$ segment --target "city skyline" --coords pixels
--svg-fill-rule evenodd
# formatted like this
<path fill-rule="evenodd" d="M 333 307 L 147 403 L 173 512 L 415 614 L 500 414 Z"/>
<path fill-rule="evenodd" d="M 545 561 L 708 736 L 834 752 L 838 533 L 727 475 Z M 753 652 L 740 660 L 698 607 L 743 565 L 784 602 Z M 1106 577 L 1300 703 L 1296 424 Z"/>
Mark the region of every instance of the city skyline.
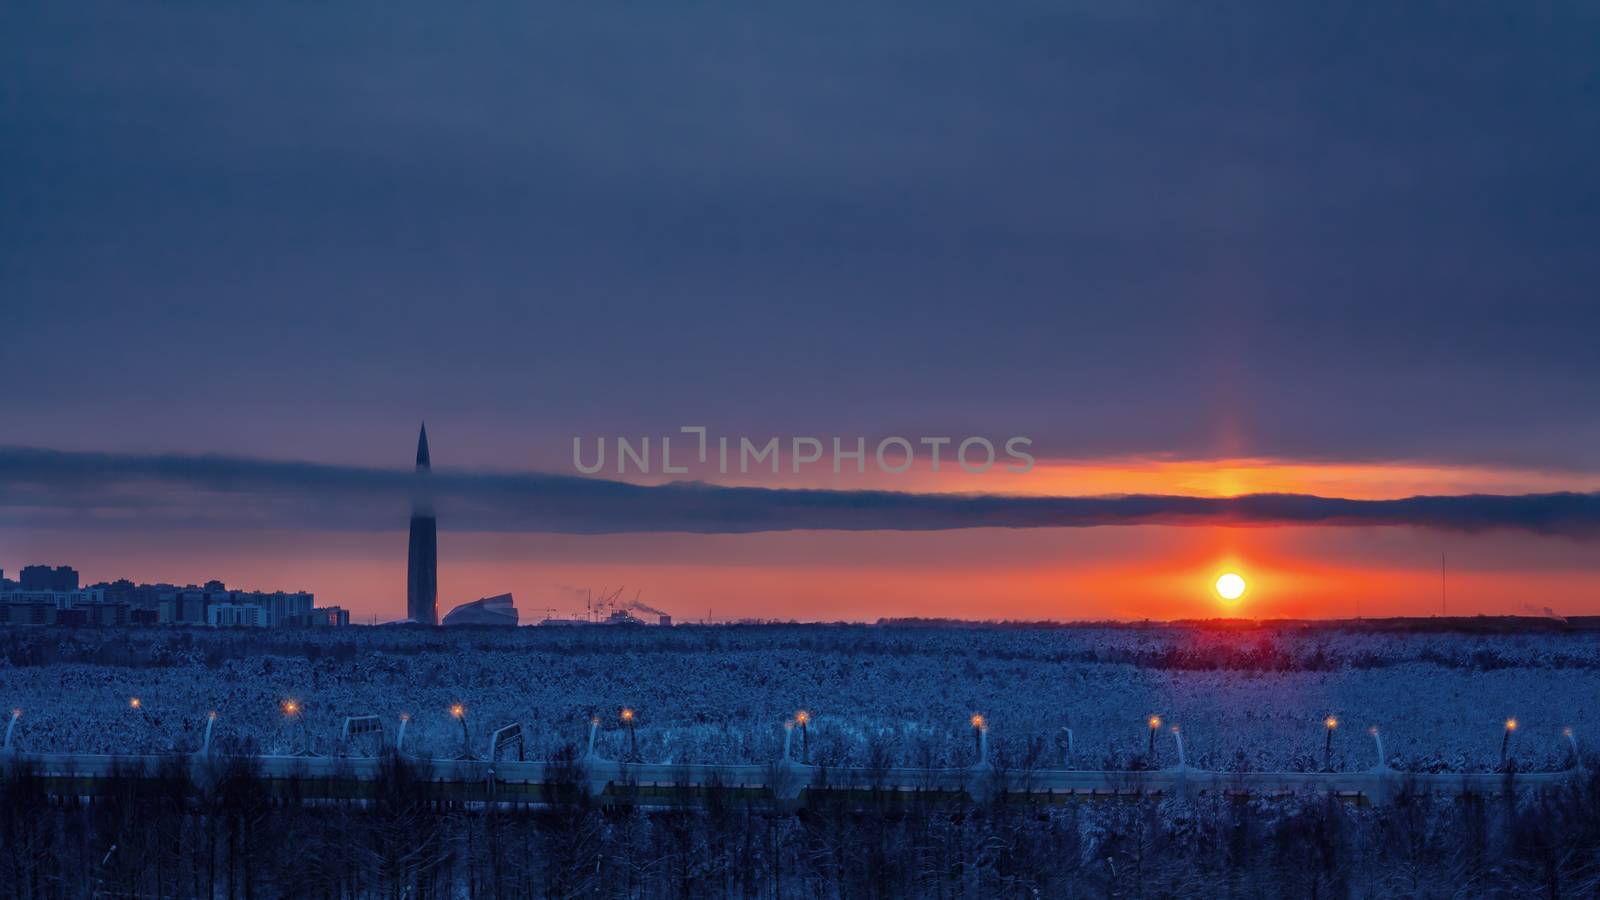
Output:
<path fill-rule="evenodd" d="M 0 559 L 70 561 L 92 577 L 306 585 L 366 621 L 405 608 L 411 472 L 401 467 L 419 420 L 432 423 L 440 510 L 436 604 L 514 592 L 525 614 L 577 609 L 583 590 L 626 584 L 683 618 L 867 619 L 904 615 L 1045 619 L 1431 614 L 1441 608 L 1440 557 L 1448 559 L 1448 607 L 1466 612 L 1600 613 L 1600 558 L 1587 524 L 1600 482 L 1600 404 L 1595 404 L 1600 156 L 1593 14 L 1420 9 L 1057 5 L 931 10 L 712 7 L 614 16 L 598 9 L 496 6 L 473 18 L 409 2 L 376 19 L 347 11 L 146 9 L 97 3 L 0 11 L 0 65 L 12 90 L 0 109 L 0 309 L 5 327 L 6 434 L 0 438 Z M 1030 472 L 780 470 L 599 473 L 580 483 L 572 443 L 678 435 L 684 425 L 756 440 L 952 437 L 1029 438 Z M 1106 517 L 1093 527 L 1019 528 L 940 498 L 913 529 L 884 510 L 880 493 L 1017 495 Z M 1163 516 L 1128 518 L 1113 505 L 1055 501 L 1106 495 L 1160 495 Z M 828 489 L 826 520 L 798 515 L 784 489 Z M 1285 493 L 1324 498 L 1297 511 L 1213 499 Z M 1391 501 L 1386 524 L 1350 525 L 1342 501 Z M 1220 605 L 1211 585 L 1232 568 L 1251 584 L 1237 606 Z M 1567 495 L 1567 499 L 1429 503 L 1407 497 Z"/>
<path fill-rule="evenodd" d="M 906 617 L 1073 620 L 1244 616 L 1256 618 L 1345 618 L 1363 615 L 1583 615 L 1585 595 L 1562 597 L 1559 582 L 1526 570 L 1504 579 L 1485 572 L 1478 555 L 1515 540 L 1549 560 L 1586 550 L 1600 520 L 1592 494 L 1352 499 L 1275 495 L 1056 497 L 945 494 L 641 485 L 572 476 L 448 472 L 435 483 L 425 426 L 419 432 L 414 475 L 390 480 L 385 471 L 208 459 L 161 458 L 162 471 L 190 496 L 226 483 L 234 500 L 253 495 L 290 517 L 280 527 L 340 510 L 343 553 L 385 532 L 382 496 L 389 491 L 407 497 L 413 510 L 404 606 L 388 602 L 390 574 L 373 569 L 338 588 L 360 621 L 427 620 L 417 614 L 415 585 L 438 585 L 435 493 L 458 506 L 463 539 L 491 539 L 504 547 L 531 540 L 583 552 L 555 552 L 542 574 L 599 573 L 604 581 L 525 585 L 526 571 L 494 565 L 472 556 L 443 565 L 451 606 L 516 583 L 528 619 L 571 614 L 597 588 L 629 584 L 691 621 L 699 601 L 711 596 L 704 618 L 857 620 Z M 1077 561 L 1063 581 L 1096 585 L 1140 579 L 1152 594 L 1176 597 L 1163 615 L 1101 603 L 1043 608 L 1028 599 L 994 602 L 991 587 L 950 574 L 1002 540 L 1007 553 L 1041 561 L 1060 531 L 1113 533 L 1074 541 L 1102 559 Z M 1334 567 L 1308 573 L 1271 565 L 1258 549 L 1283 539 L 1263 540 L 1260 531 L 1346 532 L 1342 551 L 1373 566 L 1451 546 L 1459 553 L 1452 594 L 1443 570 L 1448 550 L 1403 582 L 1414 595 L 1399 605 L 1366 593 L 1374 586 Z M 738 589 L 722 577 L 681 566 L 685 551 L 748 561 L 751 547 L 761 547 L 769 594 L 750 604 L 715 607 Z M 863 571 L 922 556 L 930 543 L 940 546 L 939 564 L 922 563 L 935 590 L 907 601 L 882 581 L 863 580 Z M 1238 567 L 1248 572 L 1252 593 L 1267 597 L 1238 608 L 1218 608 L 1203 588 L 1212 577 Z M 1137 560 L 1150 531 L 1195 531 L 1181 559 L 1141 564 Z M 1210 550 L 1219 532 L 1251 535 L 1255 554 Z M 851 579 L 881 593 L 875 605 L 832 585 Z M 890 530 L 867 555 L 849 545 L 863 531 Z M 1120 552 L 1132 560 L 1097 573 L 1091 567 Z M 93 476 L 121 484 L 103 456 Z M 318 507 L 285 507 L 285 497 L 317 498 Z M 245 507 L 247 528 L 262 528 L 260 513 Z M 1034 582 L 1031 587 L 1047 598 L 1061 586 Z M 386 555 L 367 543 L 371 567 Z M 812 614 L 783 615 L 784 601 Z M 214 523 L 227 531 L 240 524 L 223 517 Z M 606 555 L 628 556 L 624 572 Z M 530 514 L 542 505 L 555 507 L 556 515 Z M 981 578 L 993 579 L 995 568 L 980 565 Z M 193 511 L 216 507 L 203 497 Z M 973 598 L 982 598 L 982 612 L 972 613 Z"/>

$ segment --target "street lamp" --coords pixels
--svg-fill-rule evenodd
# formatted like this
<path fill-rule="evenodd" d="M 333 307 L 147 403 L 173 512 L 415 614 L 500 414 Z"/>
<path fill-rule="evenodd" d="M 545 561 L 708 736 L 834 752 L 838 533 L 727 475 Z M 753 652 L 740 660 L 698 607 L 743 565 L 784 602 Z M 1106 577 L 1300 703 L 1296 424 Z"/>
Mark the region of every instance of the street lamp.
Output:
<path fill-rule="evenodd" d="M 11 716 L 7 728 L 3 745 L 0 745 L 0 749 L 8 753 L 11 751 L 13 734 L 15 727 L 22 714 L 21 708 L 14 708 L 11 712 Z"/>
<path fill-rule="evenodd" d="M 291 724 L 291 729 L 295 723 L 300 726 L 301 748 L 292 754 L 298 756 L 310 756 L 309 740 L 305 728 L 301 705 L 295 699 L 286 699 L 281 705 L 282 712 Z"/>
<path fill-rule="evenodd" d="M 1155 756 L 1155 735 L 1160 728 L 1162 723 L 1161 718 L 1157 715 L 1151 715 L 1147 721 L 1149 732 L 1147 747 L 1147 757 L 1151 765 L 1154 766 Z"/>
<path fill-rule="evenodd" d="M 1504 733 L 1501 750 L 1501 764 L 1503 768 L 1506 765 L 1508 756 L 1509 742 L 1518 726 L 1517 720 L 1513 717 L 1505 720 L 1504 727 Z"/>
<path fill-rule="evenodd" d="M 130 698 L 129 705 L 131 709 L 138 710 L 142 708 L 142 702 L 140 698 L 135 696 Z"/>
<path fill-rule="evenodd" d="M 399 717 L 400 723 L 397 734 L 395 746 L 395 751 L 397 755 L 403 752 L 404 741 L 408 725 L 411 718 L 408 712 L 402 712 Z"/>
<path fill-rule="evenodd" d="M 802 763 L 809 765 L 809 750 L 808 725 L 811 717 L 808 711 L 804 710 L 800 710 L 796 713 L 794 721 L 800 728 L 802 739 Z"/>
<path fill-rule="evenodd" d="M 459 702 L 451 704 L 450 713 L 460 724 L 462 735 L 462 748 L 458 758 L 464 760 L 470 760 L 474 758 L 471 752 L 469 732 L 465 707 Z"/>
<path fill-rule="evenodd" d="M 624 706 L 619 715 L 621 720 L 628 729 L 630 741 L 630 762 L 639 762 L 636 738 L 635 723 L 636 716 L 634 710 Z"/>
<path fill-rule="evenodd" d="M 981 713 L 974 713 L 969 720 L 973 729 L 975 741 L 975 748 L 978 758 L 978 764 L 982 766 L 986 761 L 985 733 L 987 726 L 986 718 Z"/>
<path fill-rule="evenodd" d="M 1387 768 L 1386 756 L 1382 740 L 1380 731 L 1377 725 L 1373 725 L 1369 727 L 1368 732 L 1373 738 L 1375 742 L 1378 758 L 1377 769 L 1383 769 Z"/>
<path fill-rule="evenodd" d="M 1332 771 L 1331 760 L 1331 743 L 1333 734 L 1339 723 L 1336 717 L 1330 715 L 1325 719 L 1324 723 L 1326 731 L 1324 761 L 1324 768 L 1328 771 Z"/>

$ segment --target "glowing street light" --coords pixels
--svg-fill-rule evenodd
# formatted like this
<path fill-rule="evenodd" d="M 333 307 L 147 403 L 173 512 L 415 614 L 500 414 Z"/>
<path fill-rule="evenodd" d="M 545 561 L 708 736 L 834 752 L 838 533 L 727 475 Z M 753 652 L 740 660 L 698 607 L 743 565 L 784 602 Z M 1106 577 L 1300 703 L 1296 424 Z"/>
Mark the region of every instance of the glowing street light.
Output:
<path fill-rule="evenodd" d="M 135 696 L 130 698 L 129 703 L 130 708 L 136 710 L 140 709 L 142 706 L 142 702 L 140 698 Z"/>
<path fill-rule="evenodd" d="M 978 765 L 984 765 L 986 761 L 986 748 L 985 741 L 987 726 L 986 718 L 980 713 L 974 713 L 970 718 L 970 723 L 973 729 L 975 741 L 975 747 L 978 759 Z"/>
<path fill-rule="evenodd" d="M 1505 720 L 1504 727 L 1504 733 L 1501 750 L 1501 764 L 1503 768 L 1506 765 L 1508 756 L 1509 742 L 1518 726 L 1517 719 L 1513 717 Z"/>
<path fill-rule="evenodd" d="M 463 704 L 456 702 L 451 705 L 450 710 L 451 716 L 457 719 L 460 724 L 462 736 L 462 748 L 458 759 L 469 760 L 474 758 L 471 752 L 469 730 L 466 715 L 466 710 Z"/>
<path fill-rule="evenodd" d="M 302 715 L 303 708 L 295 699 L 285 699 L 280 706 L 285 717 L 293 724 L 298 724 L 301 738 L 301 748 L 293 754 L 299 756 L 311 756 L 310 744 L 304 719 Z"/>
<path fill-rule="evenodd" d="M 802 763 L 809 765 L 809 750 L 808 727 L 811 716 L 809 712 L 802 709 L 795 714 L 794 721 L 800 729 L 802 738 Z"/>
<path fill-rule="evenodd" d="M 1331 743 L 1333 734 L 1339 723 L 1337 718 L 1330 714 L 1324 721 L 1326 731 L 1324 761 L 1324 768 L 1328 771 L 1332 771 L 1331 760 Z"/>
<path fill-rule="evenodd" d="M 1157 732 L 1161 727 L 1162 721 L 1159 715 L 1151 715 L 1147 721 L 1149 732 L 1147 747 L 1147 757 L 1153 766 L 1155 758 L 1155 736 Z"/>
<path fill-rule="evenodd" d="M 619 717 L 628 729 L 630 741 L 630 754 L 629 761 L 636 762 L 640 760 L 637 748 L 635 725 L 636 714 L 633 709 L 625 707 L 620 710 Z"/>

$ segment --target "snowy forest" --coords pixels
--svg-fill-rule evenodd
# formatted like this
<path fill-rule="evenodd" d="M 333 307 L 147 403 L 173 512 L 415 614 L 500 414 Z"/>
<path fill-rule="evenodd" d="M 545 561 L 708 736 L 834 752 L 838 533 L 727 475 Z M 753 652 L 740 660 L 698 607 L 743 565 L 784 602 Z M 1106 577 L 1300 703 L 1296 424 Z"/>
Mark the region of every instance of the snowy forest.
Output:
<path fill-rule="evenodd" d="M 0 630 L 0 705 L 16 710 L 12 757 L 0 782 L 0 898 L 135 897 L 361 898 L 548 897 L 1332 897 L 1593 896 L 1600 887 L 1600 783 L 1586 737 L 1600 733 L 1600 642 L 1591 631 L 1438 630 L 1421 633 L 1343 626 L 1224 627 L 1218 626 L 936 627 L 901 624 L 476 629 L 354 628 L 336 632 L 173 629 Z M 1017 796 L 911 795 L 886 804 L 820 800 L 790 809 L 723 796 L 683 803 L 636 802 L 627 789 L 598 797 L 580 789 L 588 725 L 598 720 L 600 753 L 620 757 L 628 737 L 616 714 L 633 709 L 638 758 L 647 762 L 772 763 L 798 710 L 809 711 L 808 758 L 818 766 L 969 766 L 976 760 L 969 717 L 983 715 L 995 766 L 1149 770 L 1175 763 L 1165 732 L 1154 741 L 1147 718 L 1183 725 L 1191 765 L 1219 771 L 1366 771 L 1381 761 L 1368 727 L 1382 727 L 1386 765 L 1408 772 L 1541 772 L 1586 767 L 1558 788 L 1448 797 L 1402 791 L 1388 803 L 1320 794 L 1143 796 L 1041 802 Z M 525 727 L 530 758 L 555 762 L 538 801 L 476 805 L 427 793 L 430 759 L 486 751 L 489 732 L 511 722 Z M 349 800 L 305 799 L 295 781 L 263 777 L 258 754 L 368 755 L 336 740 L 343 718 L 363 715 L 410 726 L 402 755 L 386 729 L 381 777 L 371 795 Z M 48 791 L 26 754 L 61 752 L 166 754 L 160 777 L 112 777 L 92 799 Z M 221 776 L 198 782 L 186 756 L 199 748 L 209 712 L 217 713 L 213 748 L 226 762 Z"/>
<path fill-rule="evenodd" d="M 601 753 L 616 757 L 625 736 L 616 713 L 631 707 L 640 755 L 649 762 L 765 763 L 781 755 L 784 722 L 807 709 L 812 763 L 857 766 L 880 756 L 900 765 L 959 766 L 974 762 L 968 719 L 983 714 L 997 761 L 1019 764 L 1030 755 L 1042 764 L 1081 769 L 1129 769 L 1173 763 L 1171 741 L 1148 742 L 1147 718 L 1182 727 L 1191 765 L 1219 771 L 1366 770 L 1378 762 L 1368 728 L 1381 727 L 1389 766 L 1412 772 L 1493 771 L 1509 762 L 1522 771 L 1555 771 L 1571 765 L 1570 728 L 1580 743 L 1600 737 L 1600 632 L 1517 631 L 1406 633 L 1345 627 L 964 627 L 767 625 L 416 630 L 384 627 L 321 631 L 166 629 L 0 629 L 0 709 L 21 709 L 16 744 L 30 751 L 189 753 L 200 745 L 208 711 L 218 712 L 218 746 L 238 752 L 286 753 L 306 746 L 331 756 L 345 716 L 379 715 L 392 735 L 402 714 L 409 716 L 406 749 L 426 757 L 460 753 L 463 728 L 449 710 L 463 707 L 469 749 L 482 755 L 491 730 L 515 721 L 528 729 L 530 755 L 542 759 L 586 738 L 591 718 L 602 720 Z M 1513 717 L 1520 724 L 1507 745 L 1503 724 Z M 1329 716 L 1341 723 L 1329 740 L 1322 725 Z M 291 699 L 298 714 L 280 714 Z"/>

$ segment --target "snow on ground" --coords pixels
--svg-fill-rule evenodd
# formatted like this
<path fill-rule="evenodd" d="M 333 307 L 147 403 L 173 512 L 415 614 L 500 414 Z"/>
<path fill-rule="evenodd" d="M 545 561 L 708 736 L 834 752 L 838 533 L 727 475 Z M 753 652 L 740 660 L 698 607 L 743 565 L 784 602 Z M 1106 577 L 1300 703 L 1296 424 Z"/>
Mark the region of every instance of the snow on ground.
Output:
<path fill-rule="evenodd" d="M 985 715 L 997 757 L 1002 763 L 1106 768 L 1143 764 L 1150 714 L 1162 716 L 1155 763 L 1173 762 L 1172 723 L 1181 726 L 1192 765 L 1228 770 L 1305 770 L 1322 766 L 1325 717 L 1336 716 L 1333 761 L 1337 768 L 1366 769 L 1377 760 L 1368 725 L 1380 726 L 1392 766 L 1442 772 L 1497 767 L 1507 717 L 1519 720 L 1510 749 L 1519 769 L 1562 769 L 1571 757 L 1562 729 L 1600 741 L 1600 637 L 1582 634 L 1381 634 L 1331 629 L 1233 630 L 1180 627 L 926 628 L 891 626 L 693 626 L 670 629 L 605 627 L 506 631 L 357 628 L 334 632 L 221 632 L 159 629 L 55 631 L 12 629 L 0 635 L 0 708 L 24 709 L 15 740 L 19 749 L 92 752 L 193 750 L 199 743 L 207 710 L 218 711 L 217 742 L 232 749 L 290 752 L 306 742 L 332 753 L 343 716 L 379 714 L 392 735 L 401 713 L 409 713 L 408 749 L 450 756 L 461 751 L 461 728 L 448 709 L 463 703 L 474 752 L 484 754 L 489 730 L 516 720 L 529 729 L 535 758 L 585 741 L 591 715 L 603 720 L 602 753 L 620 756 L 628 738 L 616 716 L 623 705 L 635 708 L 641 754 L 659 761 L 761 762 L 780 755 L 784 720 L 807 708 L 812 762 L 862 765 L 875 757 L 903 765 L 965 765 L 973 760 L 972 713 Z M 1062 727 L 1073 729 L 1075 754 L 1066 755 Z M 295 719 L 281 713 L 290 698 L 304 711 Z"/>

